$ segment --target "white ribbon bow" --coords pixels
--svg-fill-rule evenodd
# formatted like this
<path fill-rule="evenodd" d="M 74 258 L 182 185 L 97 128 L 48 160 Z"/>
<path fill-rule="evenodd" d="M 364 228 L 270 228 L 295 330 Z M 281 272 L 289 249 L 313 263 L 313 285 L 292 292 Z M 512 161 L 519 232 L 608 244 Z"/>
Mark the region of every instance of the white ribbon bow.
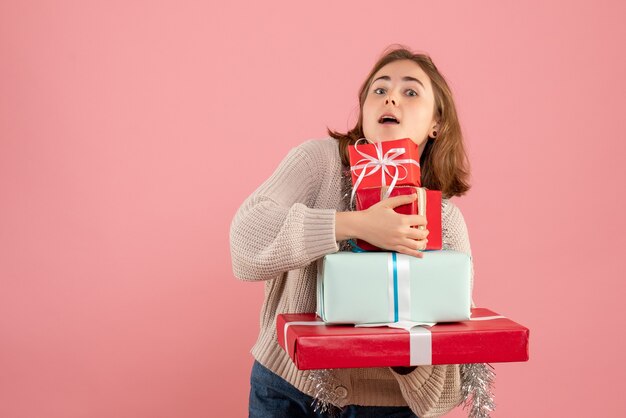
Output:
<path fill-rule="evenodd" d="M 358 161 L 351 167 L 351 171 L 358 175 L 357 180 L 353 186 L 350 203 L 352 205 L 357 188 L 365 177 L 372 175 L 381 170 L 381 187 L 386 186 L 386 175 L 393 178 L 382 199 L 388 198 L 396 185 L 397 181 L 402 180 L 408 176 L 408 169 L 402 164 L 413 164 L 420 168 L 419 162 L 412 159 L 398 159 L 398 157 L 406 152 L 406 149 L 402 147 L 389 149 L 386 153 L 383 154 L 382 142 L 373 143 L 377 156 L 372 156 L 360 151 L 357 146 L 362 141 L 367 139 L 362 138 L 354 143 L 354 149 L 364 158 Z M 404 169 L 404 174 L 401 178 L 399 174 L 400 168 Z M 389 167 L 394 167 L 394 174 L 390 172 Z M 360 173 L 356 172 L 361 169 Z"/>

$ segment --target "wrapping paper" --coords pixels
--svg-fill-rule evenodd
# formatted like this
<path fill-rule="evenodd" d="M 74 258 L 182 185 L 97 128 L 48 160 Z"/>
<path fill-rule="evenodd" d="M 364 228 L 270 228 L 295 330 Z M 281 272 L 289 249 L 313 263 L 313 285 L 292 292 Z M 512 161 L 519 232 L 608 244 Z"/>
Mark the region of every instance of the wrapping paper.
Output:
<path fill-rule="evenodd" d="M 363 328 L 346 325 L 327 325 L 315 313 L 294 314 L 278 314 L 276 320 L 278 343 L 284 348 L 299 370 L 365 367 L 374 367 L 477 363 L 520 362 L 529 360 L 529 329 L 513 321 L 485 308 L 472 308 L 471 320 L 453 323 L 438 324 L 432 327 L 415 327 L 413 334 L 405 330 L 385 327 Z"/>
<path fill-rule="evenodd" d="M 361 142 L 365 140 L 363 139 L 348 147 L 353 186 L 355 190 L 362 188 L 388 186 L 392 189 L 397 185 L 409 185 L 420 186 L 420 171 L 418 146 L 409 138 L 375 143 Z"/>
<path fill-rule="evenodd" d="M 325 322 L 360 324 L 406 321 L 431 323 L 457 321 L 469 319 L 471 302 L 471 258 L 465 253 L 448 250 L 425 252 L 421 258 L 391 252 L 356 253 L 345 251 L 326 255 L 318 262 L 317 291 L 317 313 Z"/>

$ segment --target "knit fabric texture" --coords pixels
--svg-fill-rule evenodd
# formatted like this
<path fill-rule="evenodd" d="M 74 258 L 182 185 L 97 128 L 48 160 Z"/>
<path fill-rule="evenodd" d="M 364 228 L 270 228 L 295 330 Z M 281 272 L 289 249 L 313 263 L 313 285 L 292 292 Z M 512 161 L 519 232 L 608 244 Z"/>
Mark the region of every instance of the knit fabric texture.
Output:
<path fill-rule="evenodd" d="M 307 313 L 316 311 L 316 260 L 327 254 L 337 252 L 346 243 L 335 241 L 335 212 L 350 210 L 347 192 L 351 186 L 350 176 L 345 174 L 349 168 L 342 165 L 337 140 L 329 138 L 309 140 L 292 149 L 269 178 L 243 202 L 232 220 L 230 232 L 230 244 L 233 273 L 239 279 L 245 281 L 265 281 L 265 296 L 260 315 L 260 334 L 251 352 L 256 360 L 303 392 L 313 396 L 313 389 L 307 371 L 298 370 L 288 355 L 277 343 L 275 319 L 279 313 Z M 369 406 L 408 406 L 421 418 L 442 416 L 461 403 L 459 365 L 437 365 L 433 366 L 419 366 L 408 374 L 400 375 L 388 367 L 333 369 L 333 381 L 338 381 L 336 406 L 341 407 L 351 404 Z M 442 200 L 442 220 L 443 248 L 464 252 L 472 256 L 465 221 L 458 207 L 447 199 Z"/>

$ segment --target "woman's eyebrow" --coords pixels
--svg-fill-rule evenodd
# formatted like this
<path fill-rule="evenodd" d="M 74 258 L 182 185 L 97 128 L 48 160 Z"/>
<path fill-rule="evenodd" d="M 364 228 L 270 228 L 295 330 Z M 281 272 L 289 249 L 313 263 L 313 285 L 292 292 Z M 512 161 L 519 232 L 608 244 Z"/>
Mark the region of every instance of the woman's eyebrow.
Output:
<path fill-rule="evenodd" d="M 402 79 L 402 81 L 414 81 L 418 83 L 425 89 L 425 87 L 423 83 L 418 79 L 413 77 L 408 76 L 404 76 Z M 383 80 L 390 81 L 391 79 L 390 77 L 385 75 L 386 76 L 381 76 L 373 80 L 372 84 L 377 81 L 379 80 Z"/>

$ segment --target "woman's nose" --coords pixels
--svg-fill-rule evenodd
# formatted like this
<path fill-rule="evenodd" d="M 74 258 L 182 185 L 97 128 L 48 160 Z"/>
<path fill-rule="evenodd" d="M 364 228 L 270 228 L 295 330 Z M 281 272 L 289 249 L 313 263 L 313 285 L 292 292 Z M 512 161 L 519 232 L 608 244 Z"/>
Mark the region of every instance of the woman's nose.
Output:
<path fill-rule="evenodd" d="M 390 101 L 393 105 L 396 105 L 396 100 L 391 98 L 390 100 L 389 96 L 387 99 L 386 97 L 386 104 L 389 104 Z"/>

